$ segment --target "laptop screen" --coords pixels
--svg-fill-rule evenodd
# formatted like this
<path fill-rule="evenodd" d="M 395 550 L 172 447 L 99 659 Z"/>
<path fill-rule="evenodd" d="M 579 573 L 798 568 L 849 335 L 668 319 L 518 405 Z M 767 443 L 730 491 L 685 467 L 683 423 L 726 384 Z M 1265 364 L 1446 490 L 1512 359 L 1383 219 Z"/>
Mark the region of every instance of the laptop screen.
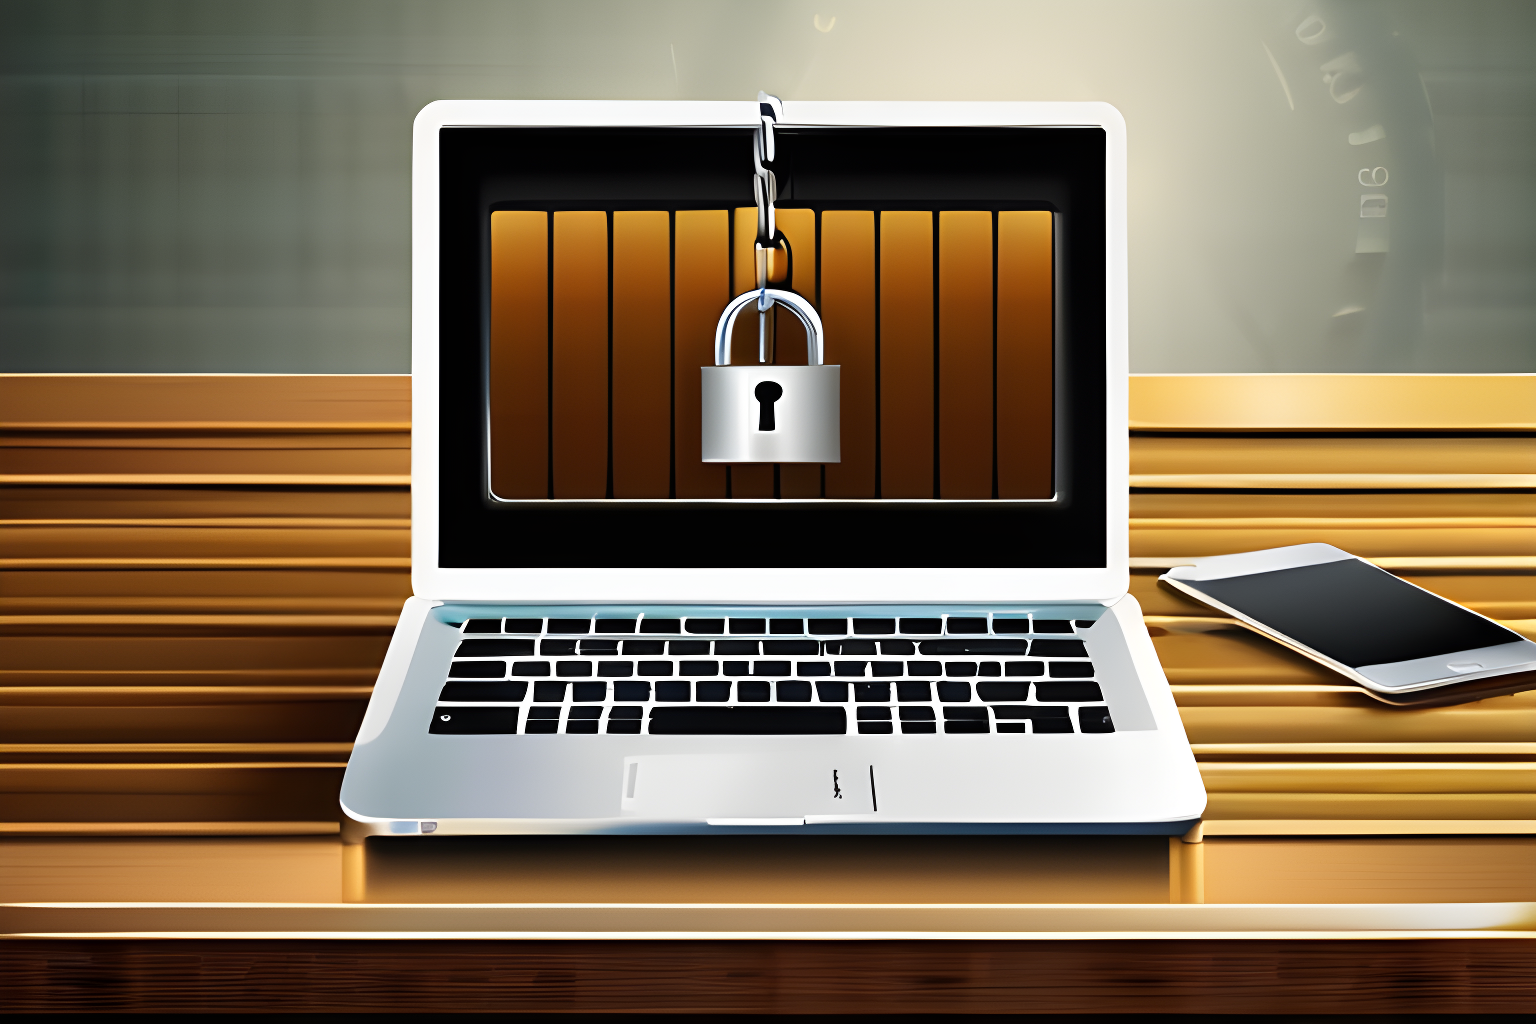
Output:
<path fill-rule="evenodd" d="M 728 301 L 757 288 L 751 128 L 616 128 L 450 127 L 441 130 L 440 342 L 441 392 L 440 564 L 446 568 L 587 567 L 1100 567 L 1105 566 L 1105 135 L 1101 128 L 778 128 L 778 225 L 784 244 L 769 257 L 769 286 L 803 298 L 824 325 L 823 362 L 834 370 L 830 411 L 787 400 L 767 384 L 735 396 L 741 421 L 706 421 L 722 395 L 751 381 L 705 381 L 716 360 L 716 329 Z M 797 366 L 808 363 L 807 327 L 782 304 L 760 316 L 756 302 L 746 304 L 726 342 L 732 367 Z M 812 446 L 784 461 L 728 461 L 762 429 L 811 434 Z"/>

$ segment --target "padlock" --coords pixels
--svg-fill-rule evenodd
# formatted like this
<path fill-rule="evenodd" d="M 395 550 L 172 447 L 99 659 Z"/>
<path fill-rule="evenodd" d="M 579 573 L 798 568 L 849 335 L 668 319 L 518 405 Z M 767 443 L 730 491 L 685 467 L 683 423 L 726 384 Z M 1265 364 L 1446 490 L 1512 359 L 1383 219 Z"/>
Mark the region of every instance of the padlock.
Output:
<path fill-rule="evenodd" d="M 740 294 L 727 305 L 718 323 L 715 342 L 715 365 L 702 367 L 702 461 L 709 463 L 840 463 L 840 367 L 823 365 L 824 330 L 818 312 L 803 297 L 785 290 L 759 289 Z M 755 365 L 729 366 L 731 332 L 738 315 L 751 305 L 764 312 L 776 304 L 789 309 L 806 327 L 808 366 Z"/>

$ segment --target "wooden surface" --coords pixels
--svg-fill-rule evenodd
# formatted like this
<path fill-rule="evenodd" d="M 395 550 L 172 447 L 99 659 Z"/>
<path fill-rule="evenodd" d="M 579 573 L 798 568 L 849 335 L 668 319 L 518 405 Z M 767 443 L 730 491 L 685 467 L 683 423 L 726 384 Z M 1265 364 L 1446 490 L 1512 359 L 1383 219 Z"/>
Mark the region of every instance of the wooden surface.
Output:
<path fill-rule="evenodd" d="M 1343 943 L 1302 940 L 1054 941 L 765 942 L 761 941 L 592 942 L 358 941 L 97 941 L 10 940 L 0 961 L 0 1005 L 13 1012 L 358 1011 L 468 1012 L 965 1013 L 1165 1013 L 1374 1014 L 1529 1013 L 1536 998 L 1536 943 L 1514 940 L 1368 940 Z"/>

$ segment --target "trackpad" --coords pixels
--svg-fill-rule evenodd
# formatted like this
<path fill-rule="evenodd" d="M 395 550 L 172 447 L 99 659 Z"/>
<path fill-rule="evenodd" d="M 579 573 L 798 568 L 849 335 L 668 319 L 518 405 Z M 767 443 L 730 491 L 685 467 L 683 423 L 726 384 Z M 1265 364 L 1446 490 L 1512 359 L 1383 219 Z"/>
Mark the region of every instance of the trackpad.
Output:
<path fill-rule="evenodd" d="M 870 814 L 875 808 L 871 766 L 848 759 L 737 755 L 653 755 L 626 758 L 623 765 L 621 806 L 623 815 L 664 819 L 790 819 L 816 815 Z"/>

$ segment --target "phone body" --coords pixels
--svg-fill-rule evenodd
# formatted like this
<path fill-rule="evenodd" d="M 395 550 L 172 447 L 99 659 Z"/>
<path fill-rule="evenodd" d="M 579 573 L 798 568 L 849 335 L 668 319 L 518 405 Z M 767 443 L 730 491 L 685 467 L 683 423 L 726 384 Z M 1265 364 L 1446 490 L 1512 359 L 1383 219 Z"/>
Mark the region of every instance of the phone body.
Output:
<path fill-rule="evenodd" d="M 1503 694 L 1536 687 L 1536 644 L 1498 623 L 1395 576 L 1330 544 L 1313 543 L 1207 558 L 1169 570 L 1159 580 L 1182 593 L 1230 615 L 1243 624 L 1328 667 L 1393 703 L 1420 703 L 1406 695 L 1529 673 L 1529 680 L 1509 679 Z M 1488 685 L 1473 687 L 1484 696 L 1493 695 Z"/>

